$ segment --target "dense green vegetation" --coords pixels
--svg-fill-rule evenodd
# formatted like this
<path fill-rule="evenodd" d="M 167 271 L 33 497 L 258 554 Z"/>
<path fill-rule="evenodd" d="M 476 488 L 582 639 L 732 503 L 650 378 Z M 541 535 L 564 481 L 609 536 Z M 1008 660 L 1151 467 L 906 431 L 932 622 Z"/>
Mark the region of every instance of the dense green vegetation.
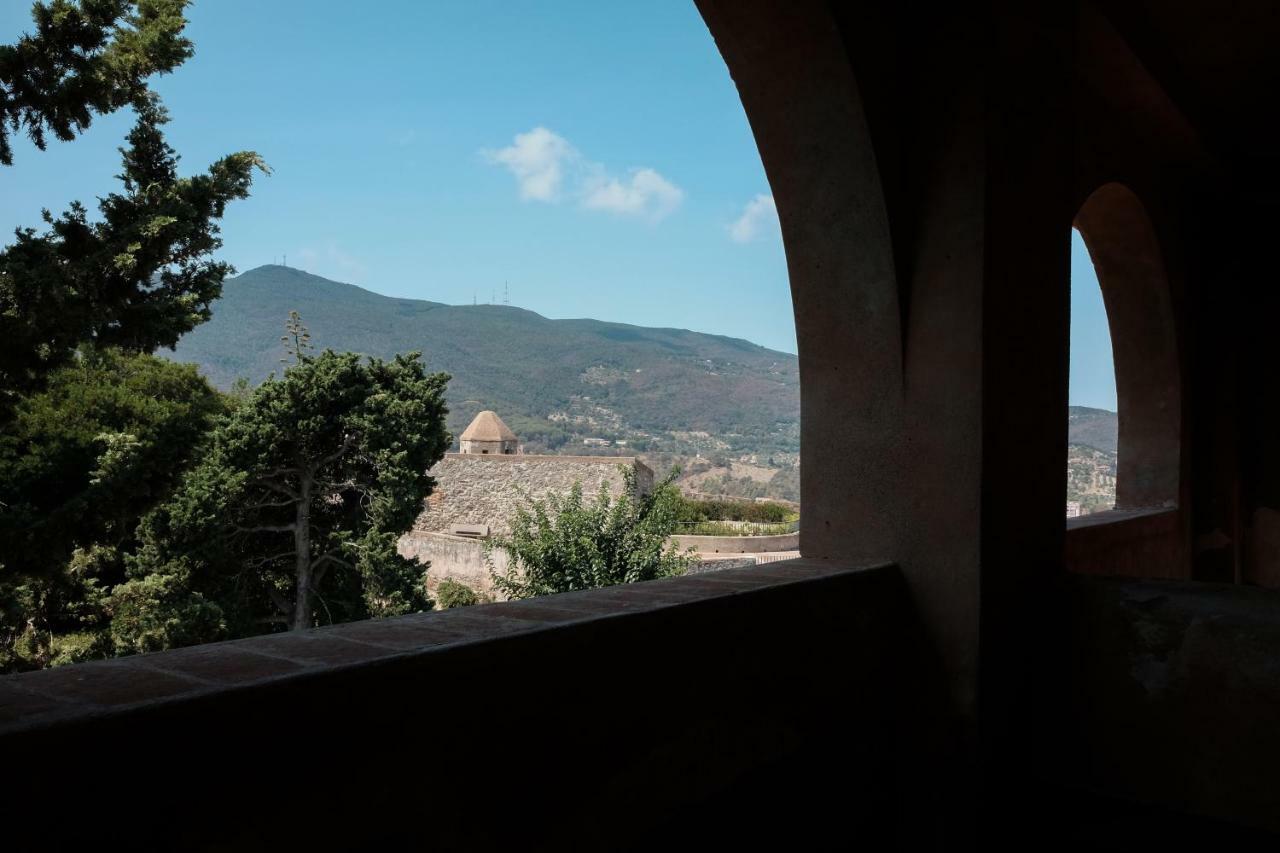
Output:
<path fill-rule="evenodd" d="M 135 530 L 141 516 L 169 492 L 200 449 L 204 434 L 231 405 L 188 365 L 177 365 L 153 356 L 87 348 L 72 363 L 51 373 L 45 391 L 22 398 L 0 439 L 0 593 L 0 670 L 37 668 L 103 653 L 109 648 L 110 592 L 125 579 L 125 558 L 136 546 Z"/>
<path fill-rule="evenodd" d="M 798 512 L 780 503 L 743 500 L 702 499 L 689 498 L 681 496 L 677 505 L 677 520 L 681 522 L 729 521 L 764 523 L 788 523 L 799 518 Z"/>
<path fill-rule="evenodd" d="M 396 541 L 417 516 L 434 482 L 426 473 L 441 457 L 451 441 L 443 427 L 446 374 L 426 374 L 417 353 L 385 361 L 326 351 L 315 357 L 303 355 L 279 377 L 267 380 L 214 429 L 198 464 L 187 473 L 172 497 L 144 519 L 140 528 L 141 546 L 130 564 L 127 587 L 165 584 L 165 595 L 142 614 L 140 633 L 114 632 L 120 650 L 147 650 L 175 645 L 154 625 L 184 621 L 173 613 L 207 605 L 221 613 L 221 624 L 202 622 L 216 636 L 254 634 L 273 624 L 296 630 L 322 623 L 400 614 L 429 608 L 423 566 L 396 553 Z"/>
<path fill-rule="evenodd" d="M 565 495 L 549 495 L 545 500 L 534 500 L 518 512 L 509 535 L 488 541 L 486 558 L 498 589 L 513 599 L 650 580 L 684 573 L 697 558 L 690 553 L 681 553 L 668 539 L 676 529 L 680 496 L 668 477 L 646 496 L 638 492 L 633 468 L 621 467 L 626 484 L 623 493 L 615 499 L 604 486 L 593 500 L 586 500 L 578 483 Z M 496 572 L 493 560 L 494 549 L 505 550 L 511 561 L 506 572 Z"/>
<path fill-rule="evenodd" d="M 87 210 L 77 202 L 58 218 L 42 213 L 48 230 L 42 233 L 31 227 L 17 231 L 14 243 L 0 251 L 0 423 L 10 415 L 19 395 L 39 390 L 49 372 L 69 362 L 82 343 L 145 352 L 173 345 L 181 335 L 207 319 L 231 266 L 209 257 L 221 245 L 217 223 L 230 201 L 247 197 L 254 168 L 265 168 L 256 154 L 244 152 L 217 161 L 207 173 L 190 178 L 177 177 L 177 157 L 160 132 L 168 116 L 153 97 L 136 104 L 138 119 L 123 150 L 122 191 L 99 200 L 100 219 L 90 221 Z"/>
<path fill-rule="evenodd" d="M 629 440 L 628 449 L 665 449 L 692 455 L 722 441 L 727 448 L 761 454 L 798 448 L 799 392 L 797 358 L 734 339 L 673 329 L 653 329 L 589 320 L 551 320 L 520 308 L 492 305 L 460 306 L 386 297 L 282 266 L 265 266 L 227 281 L 211 321 L 181 338 L 173 358 L 197 363 L 218 386 L 227 388 L 240 376 L 256 383 L 278 368 L 280 321 L 291 309 L 304 308 L 311 331 L 332 348 L 382 357 L 409 350 L 423 351 L 427 362 L 450 373 L 450 427 L 457 435 L 480 409 L 496 409 L 532 451 L 582 452 L 582 436 Z"/>
<path fill-rule="evenodd" d="M 12 163 L 11 134 L 23 128 L 39 149 L 49 135 L 70 142 L 93 118 L 131 104 L 138 118 L 122 151 L 121 191 L 99 199 L 96 218 L 76 201 L 60 216 L 40 212 L 46 229 L 20 228 L 0 257 L 0 670 L 36 668 L 109 653 L 111 625 L 123 610 L 112 597 L 123 581 L 139 517 L 162 499 L 200 451 L 206 430 L 231 406 L 195 372 L 146 355 L 204 321 L 230 267 L 210 257 L 220 245 L 218 223 L 230 201 L 247 197 L 253 170 L 266 168 L 251 151 L 229 155 L 196 177 L 178 177 L 177 156 L 164 140 L 165 111 L 148 86 L 147 77 L 170 70 L 191 56 L 191 43 L 184 38 L 186 0 L 54 0 L 33 5 L 34 32 L 0 48 L 0 164 Z"/>
<path fill-rule="evenodd" d="M 52 373 L 45 391 L 24 398 L 0 444 L 0 552 L 7 556 L 0 582 L 0 671 L 32 669 L 114 654 L 148 651 L 263 631 L 429 609 L 423 566 L 399 556 L 395 541 L 412 523 L 433 483 L 425 473 L 448 446 L 443 404 L 444 374 L 426 374 L 415 353 L 384 362 L 328 352 L 299 362 L 242 398 L 219 394 L 193 368 L 148 355 L 86 349 L 72 364 Z"/>

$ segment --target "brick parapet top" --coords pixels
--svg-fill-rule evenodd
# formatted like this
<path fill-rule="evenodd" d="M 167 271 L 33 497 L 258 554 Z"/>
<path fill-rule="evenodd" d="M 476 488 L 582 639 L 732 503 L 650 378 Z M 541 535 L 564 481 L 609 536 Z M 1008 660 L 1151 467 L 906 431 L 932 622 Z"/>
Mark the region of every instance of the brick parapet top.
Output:
<path fill-rule="evenodd" d="M 821 560 L 800 559 L 772 564 L 514 601 L 329 626 L 305 631 L 280 633 L 0 677 L 0 737 L 127 713 L 173 702 L 195 700 L 234 689 L 244 689 L 356 667 L 362 667 L 540 631 L 558 630 L 594 620 L 627 618 L 641 612 L 679 606 L 884 567 L 857 567 Z"/>

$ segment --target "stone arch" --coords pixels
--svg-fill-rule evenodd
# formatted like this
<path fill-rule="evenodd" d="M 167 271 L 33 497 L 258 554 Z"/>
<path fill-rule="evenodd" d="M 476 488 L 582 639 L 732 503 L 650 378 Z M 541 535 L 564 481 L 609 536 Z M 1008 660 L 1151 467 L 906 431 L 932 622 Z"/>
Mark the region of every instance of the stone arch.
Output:
<path fill-rule="evenodd" d="M 901 459 L 903 395 L 902 325 L 889 222 L 880 174 L 861 96 L 837 22 L 826 4 L 756 4 L 744 15 L 737 0 L 697 0 L 698 6 L 735 81 L 773 193 L 782 231 L 795 317 L 801 386 L 801 430 L 802 554 L 820 557 L 865 557 L 889 554 L 900 510 L 893 498 L 899 491 L 900 468 L 869 463 L 860 470 L 861 488 L 850 489 L 846 473 L 831 464 L 835 459 Z"/>
<path fill-rule="evenodd" d="M 1096 271 L 1108 317 L 1115 368 L 1119 423 L 1116 509 L 1171 508 L 1179 505 L 1182 423 L 1181 370 L 1170 288 L 1161 247 L 1147 210 L 1136 194 L 1122 183 L 1112 182 L 1099 187 L 1082 203 L 1073 225 L 1081 233 Z"/>

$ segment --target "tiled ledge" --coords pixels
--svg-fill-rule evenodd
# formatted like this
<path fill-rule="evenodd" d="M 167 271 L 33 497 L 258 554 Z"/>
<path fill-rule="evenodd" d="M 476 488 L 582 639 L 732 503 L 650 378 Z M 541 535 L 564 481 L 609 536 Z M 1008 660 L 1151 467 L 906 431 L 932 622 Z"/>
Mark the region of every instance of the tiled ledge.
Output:
<path fill-rule="evenodd" d="M 268 635 L 156 653 L 87 663 L 0 678 L 0 736 L 120 714 L 142 707 L 197 699 L 201 697 L 421 655 L 591 621 L 625 618 L 631 614 L 689 605 L 876 568 L 855 568 L 822 560 L 800 559 L 759 566 L 558 595 L 529 600 L 481 605 L 438 612 L 330 626 L 308 631 Z"/>
<path fill-rule="evenodd" d="M 1174 507 L 1137 507 L 1139 508 L 1112 509 L 1066 519 L 1067 531 L 1082 530 L 1105 525 L 1121 523 L 1143 519 L 1162 518 L 1176 519 L 1178 515 L 1178 509 Z"/>

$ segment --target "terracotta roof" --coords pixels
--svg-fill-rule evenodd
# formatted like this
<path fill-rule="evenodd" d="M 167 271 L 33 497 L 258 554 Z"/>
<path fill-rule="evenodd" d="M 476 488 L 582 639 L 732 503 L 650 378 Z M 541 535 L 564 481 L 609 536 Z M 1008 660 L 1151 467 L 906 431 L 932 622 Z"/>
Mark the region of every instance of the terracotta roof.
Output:
<path fill-rule="evenodd" d="M 495 412 L 486 410 L 479 413 L 462 434 L 459 440 L 472 441 L 518 441 L 517 437 L 511 429 L 501 420 Z"/>

